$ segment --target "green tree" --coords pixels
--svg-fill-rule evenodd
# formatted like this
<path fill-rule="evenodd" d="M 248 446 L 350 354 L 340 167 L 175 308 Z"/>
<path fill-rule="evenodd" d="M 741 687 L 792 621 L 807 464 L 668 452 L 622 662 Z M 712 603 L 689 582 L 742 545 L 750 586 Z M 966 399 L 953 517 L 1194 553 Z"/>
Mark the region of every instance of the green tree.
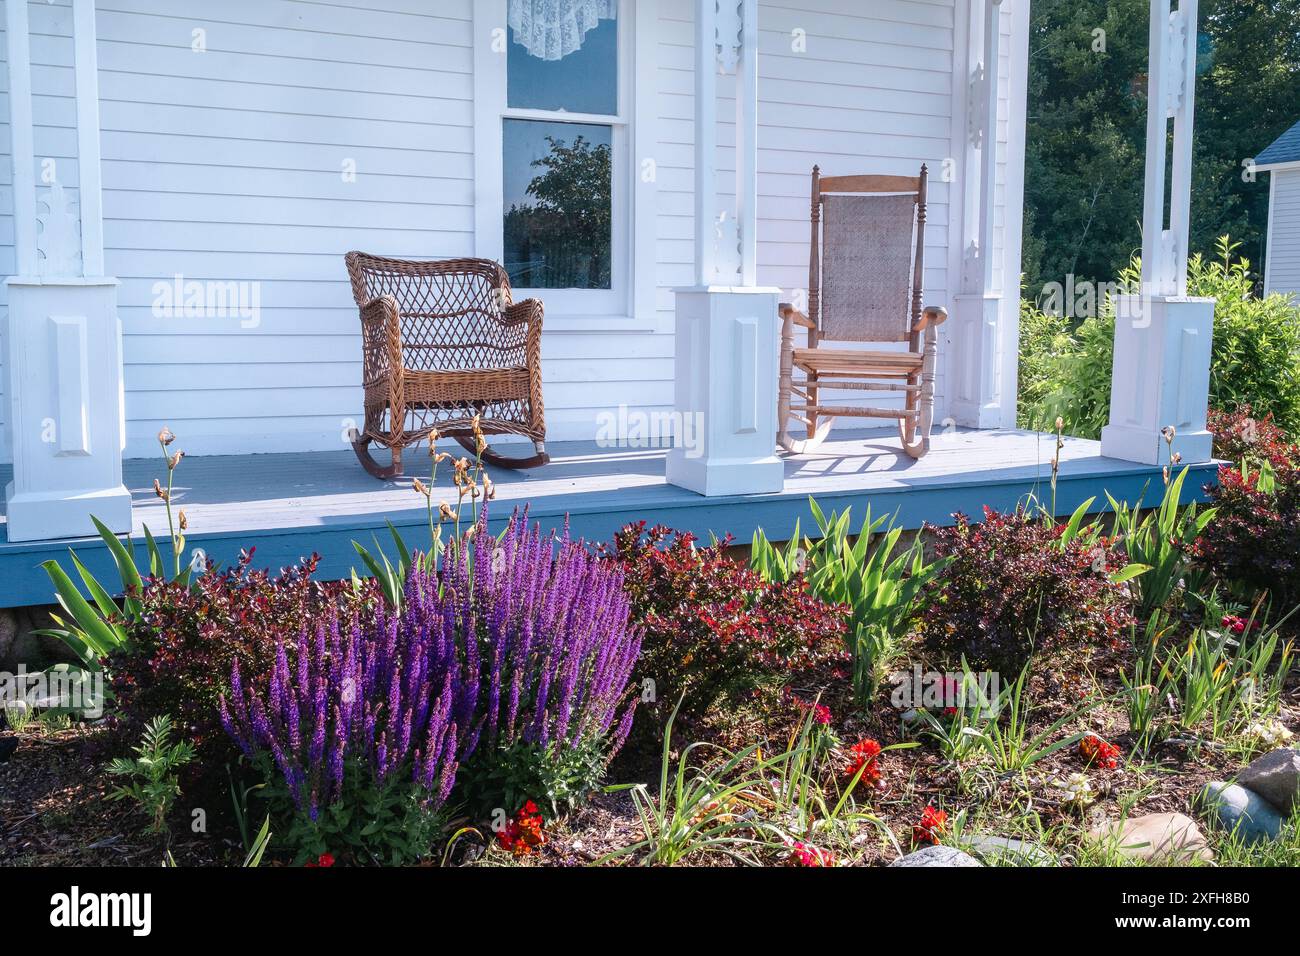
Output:
<path fill-rule="evenodd" d="M 1031 298 L 1046 282 L 1063 282 L 1067 274 L 1095 282 L 1112 281 L 1140 249 L 1145 153 L 1149 8 L 1148 0 L 1036 0 L 1032 6 L 1026 178 L 1025 284 Z M 1267 182 L 1244 183 L 1242 164 L 1300 118 L 1300 0 L 1202 0 L 1194 145 L 1191 251 L 1212 254 L 1218 235 L 1240 237 L 1244 253 L 1260 262 L 1267 219 Z"/>
<path fill-rule="evenodd" d="M 506 246 L 521 262 L 537 258 L 545 262 L 545 277 L 531 276 L 526 284 L 536 287 L 609 288 L 611 276 L 612 195 L 611 150 L 607 144 L 594 145 L 578 134 L 572 144 L 548 135 L 549 152 L 531 163 L 542 171 L 531 180 L 526 193 L 536 201 L 528 206 L 513 205 L 506 213 Z"/>

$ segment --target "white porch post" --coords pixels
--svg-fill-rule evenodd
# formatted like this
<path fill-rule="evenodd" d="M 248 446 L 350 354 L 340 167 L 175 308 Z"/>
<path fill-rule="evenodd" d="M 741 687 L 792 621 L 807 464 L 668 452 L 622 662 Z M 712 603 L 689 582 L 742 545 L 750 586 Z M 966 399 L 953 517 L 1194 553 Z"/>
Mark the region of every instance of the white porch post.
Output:
<path fill-rule="evenodd" d="M 1213 440 L 1206 427 L 1214 299 L 1186 297 L 1197 35 L 1197 0 L 1183 0 L 1171 11 L 1171 0 L 1152 0 L 1141 294 L 1119 298 L 1117 305 L 1110 419 L 1102 434 L 1102 451 L 1105 456 L 1151 464 L 1166 463 L 1173 452 L 1187 463 L 1209 461 Z M 1169 120 L 1173 121 L 1173 162 L 1169 219 L 1164 218 Z M 1172 448 L 1168 448 L 1162 432 L 1167 426 L 1176 429 Z"/>
<path fill-rule="evenodd" d="M 777 368 L 777 310 L 779 289 L 756 286 L 757 162 L 757 0 L 697 0 L 695 87 L 695 286 L 676 291 L 675 411 L 684 425 L 666 463 L 669 482 L 708 496 L 779 491 L 783 487 L 784 465 L 775 455 Z M 734 201 L 721 202 L 717 188 L 716 164 L 719 74 L 733 73 L 735 86 L 736 173 Z"/>
<path fill-rule="evenodd" d="M 121 331 L 116 306 L 116 279 L 104 276 L 94 0 L 73 0 L 78 156 L 77 213 L 56 162 L 35 156 L 27 0 L 6 0 L 17 275 L 9 278 L 8 355 L 15 480 L 6 488 L 8 540 L 25 541 L 95 533 L 89 517 L 94 514 L 115 531 L 129 531 L 131 523 L 131 497 L 123 485 L 121 459 L 124 437 Z"/>
<path fill-rule="evenodd" d="M 1000 14 L 1006 0 L 968 0 L 968 60 L 967 129 L 961 191 L 962 266 L 952 322 L 953 418 L 958 424 L 979 428 L 993 428 L 1005 424 L 1003 415 L 1001 361 L 1006 344 L 1002 340 L 1003 283 L 995 270 L 994 247 L 1000 59 Z"/>

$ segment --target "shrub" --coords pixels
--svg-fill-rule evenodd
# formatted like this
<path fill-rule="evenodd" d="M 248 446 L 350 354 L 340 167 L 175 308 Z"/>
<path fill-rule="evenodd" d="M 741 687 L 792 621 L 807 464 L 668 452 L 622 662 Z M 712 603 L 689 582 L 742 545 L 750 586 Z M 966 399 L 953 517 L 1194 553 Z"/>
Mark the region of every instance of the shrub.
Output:
<path fill-rule="evenodd" d="M 1113 357 L 1114 325 L 1113 306 L 1107 301 L 1100 316 L 1086 318 L 1070 333 L 1063 331 L 1070 320 L 1043 313 L 1031 304 L 1022 304 L 1022 323 L 1027 314 L 1031 319 L 1021 327 L 1022 366 L 1030 372 L 1029 390 L 1021 389 L 1018 419 L 1022 427 L 1049 431 L 1058 417 L 1066 423 L 1066 432 L 1079 436 L 1097 438 L 1109 417 L 1110 389 Z"/>
<path fill-rule="evenodd" d="M 1271 414 L 1256 416 L 1251 404 L 1245 404 L 1231 411 L 1211 409 L 1208 414 L 1208 430 L 1214 435 L 1214 454 L 1219 458 L 1238 464 L 1247 458 L 1257 461 L 1267 461 L 1276 466 L 1296 458 L 1296 449 L 1284 431 L 1276 425 Z"/>
<path fill-rule="evenodd" d="M 638 523 L 623 528 L 605 554 L 622 562 L 634 619 L 644 628 L 644 646 L 636 676 L 653 681 L 658 701 L 672 704 L 686 694 L 680 712 L 685 716 L 700 716 L 719 698 L 734 698 L 757 686 L 766 676 L 830 658 L 845 629 L 845 608 L 825 603 L 811 594 L 801 576 L 782 582 L 767 582 L 761 575 L 725 556 L 728 539 L 697 549 L 693 535 Z"/>
<path fill-rule="evenodd" d="M 1211 364 L 1210 402 L 1213 407 L 1231 410 L 1250 405 L 1258 416 L 1270 416 L 1285 431 L 1300 429 L 1300 309 L 1279 293 L 1260 298 L 1254 294 L 1249 260 L 1234 257 L 1239 244 L 1220 238 L 1214 259 L 1194 255 L 1188 266 L 1188 295 L 1216 298 Z M 1022 368 L 1029 369 L 1028 390 L 1022 390 L 1021 421 L 1036 427 L 1062 416 L 1070 434 L 1096 439 L 1108 419 L 1114 336 L 1114 305 L 1107 301 L 1096 318 L 1084 319 L 1069 337 L 1059 335 L 1060 321 L 1040 314 L 1031 303 L 1023 306 L 1031 321 L 1022 320 Z M 1135 258 L 1120 276 L 1120 288 L 1134 289 L 1140 277 L 1140 262 Z"/>
<path fill-rule="evenodd" d="M 628 700 L 628 682 L 640 648 L 640 636 L 630 626 L 620 570 L 601 561 L 576 542 L 544 536 L 516 514 L 499 540 L 488 534 L 485 513 L 471 535 L 450 544 L 433 570 L 423 560 L 411 561 L 400 615 L 380 602 L 356 610 L 341 623 L 335 608 L 303 630 L 296 641 L 278 643 L 274 666 L 245 687 L 238 665 L 231 672 L 229 705 L 222 701 L 222 723 L 267 779 L 273 812 L 292 821 L 286 838 L 304 860 L 346 845 L 357 860 L 408 862 L 426 855 L 442 824 L 441 810 L 462 768 L 474 803 L 514 806 L 491 787 L 506 782 L 523 791 L 545 787 L 565 767 L 564 796 L 577 796 L 594 783 L 630 729 L 636 700 Z"/>
<path fill-rule="evenodd" d="M 1300 428 L 1300 309 L 1278 292 L 1262 298 L 1255 295 L 1249 260 L 1232 258 L 1241 243 L 1232 243 L 1225 237 L 1219 240 L 1216 259 L 1192 258 L 1188 271 L 1188 295 L 1213 297 L 1217 300 L 1214 320 L 1210 394 L 1212 406 L 1232 410 L 1249 404 L 1257 415 L 1270 416 L 1282 428 L 1292 433 Z"/>
<path fill-rule="evenodd" d="M 1132 621 L 1124 606 L 1125 590 L 1110 580 L 1110 572 L 1125 565 L 1122 555 L 1104 540 L 1067 535 L 1064 528 L 1035 520 L 1024 512 L 1000 513 L 985 508 L 983 524 L 972 524 L 965 515 L 957 514 L 955 527 L 935 530 L 935 555 L 950 562 L 928 589 L 928 601 L 920 616 L 926 648 L 948 666 L 959 666 L 963 657 L 972 668 L 983 668 L 1015 675 L 1027 666 L 1032 654 L 1111 641 Z"/>
<path fill-rule="evenodd" d="M 1241 465 L 1220 467 L 1218 484 L 1206 486 L 1217 517 L 1205 528 L 1196 543 L 1196 556 L 1221 578 L 1247 590 L 1270 593 L 1277 613 L 1286 613 L 1300 601 L 1300 465 L 1288 458 L 1254 462 L 1248 456 Z"/>
<path fill-rule="evenodd" d="M 218 720 L 217 704 L 236 661 L 250 674 L 269 673 L 277 643 L 294 640 L 305 622 L 317 620 L 340 602 L 353 600 L 350 588 L 340 583 L 321 583 L 312 578 L 318 559 L 314 556 L 276 576 L 251 568 L 252 552 L 243 553 L 237 566 L 223 571 L 209 570 L 190 586 L 183 582 L 151 579 L 138 596 L 139 612 L 128 628 L 129 644 L 107 658 L 109 685 L 115 700 L 114 720 L 129 736 L 137 736 L 152 716 L 171 714 L 181 735 L 193 743 L 202 759 L 200 769 L 212 775 L 233 752 Z M 361 601 L 377 599 L 374 592 L 363 588 Z"/>
<path fill-rule="evenodd" d="M 1038 308 L 1034 301 L 1022 297 L 1020 307 L 1018 370 L 1018 427 L 1044 431 L 1051 429 L 1055 414 L 1048 417 L 1049 411 L 1044 402 L 1058 387 L 1057 357 L 1078 347 L 1071 333 L 1071 321 L 1064 315 L 1057 315 Z"/>

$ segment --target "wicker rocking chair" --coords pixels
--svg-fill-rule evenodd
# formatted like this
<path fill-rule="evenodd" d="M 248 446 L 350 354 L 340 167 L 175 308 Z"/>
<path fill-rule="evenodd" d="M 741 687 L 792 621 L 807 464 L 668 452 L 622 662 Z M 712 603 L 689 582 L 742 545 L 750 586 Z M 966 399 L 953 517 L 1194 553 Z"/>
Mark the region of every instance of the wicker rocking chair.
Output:
<path fill-rule="evenodd" d="M 434 430 L 473 451 L 472 419 L 478 415 L 483 433 L 520 435 L 532 439 L 536 453 L 526 458 L 507 458 L 488 448 L 482 456 L 485 463 L 512 468 L 529 468 L 547 463 L 540 357 L 543 305 L 535 299 L 513 302 L 508 275 L 500 265 L 489 260 L 406 261 L 350 252 L 345 259 L 362 326 L 365 431 L 351 433 L 353 448 L 362 465 L 374 478 L 387 479 L 402 475 L 402 449 L 428 438 Z M 369 454 L 372 441 L 391 450 L 391 465 L 385 468 Z"/>
<path fill-rule="evenodd" d="M 822 178 L 818 166 L 812 170 L 811 249 L 807 315 L 785 302 L 780 308 L 783 321 L 778 408 L 779 446 L 795 454 L 811 450 L 824 441 L 836 416 L 876 417 L 897 420 L 904 451 L 915 460 L 928 452 L 933 415 L 937 328 L 947 317 L 946 308 L 921 305 L 928 169 L 923 164 L 918 177 L 864 175 Z M 898 391 L 904 394 L 903 408 L 853 407 L 823 403 L 821 392 L 828 390 Z M 871 351 L 820 347 L 822 339 L 840 342 L 907 343 L 907 351 Z M 794 348 L 794 324 L 807 329 L 807 348 Z M 807 427 L 805 440 L 790 435 L 790 420 Z M 796 367 L 803 372 L 803 380 L 793 379 Z"/>

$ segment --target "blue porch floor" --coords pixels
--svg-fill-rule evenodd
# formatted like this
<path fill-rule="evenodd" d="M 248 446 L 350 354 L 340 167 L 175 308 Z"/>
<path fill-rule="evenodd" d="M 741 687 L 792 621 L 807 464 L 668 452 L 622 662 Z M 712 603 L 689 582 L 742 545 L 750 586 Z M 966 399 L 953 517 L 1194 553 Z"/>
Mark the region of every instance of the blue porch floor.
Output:
<path fill-rule="evenodd" d="M 1031 493 L 1048 502 L 1054 436 L 1009 430 L 957 431 L 935 436 L 931 454 L 915 463 L 901 453 L 896 430 L 838 433 L 814 454 L 787 459 L 785 489 L 782 493 L 707 499 L 664 482 L 664 451 L 601 448 L 590 442 L 551 443 L 552 464 L 529 472 L 491 471 L 499 493 L 491 509 L 494 525 L 504 522 L 515 506 L 529 505 L 531 516 L 546 526 L 562 526 L 567 514 L 574 536 L 606 541 L 622 524 L 641 519 L 707 535 L 729 533 L 742 544 L 761 526 L 774 541 L 789 538 L 798 519 L 805 531 L 812 525 L 807 499 L 812 494 L 828 510 L 853 506 L 857 522 L 868 502 L 876 513 L 896 513 L 907 527 L 950 523 L 953 511 L 979 515 L 983 506 L 1009 510 Z M 320 553 L 322 578 L 345 578 L 358 563 L 351 541 L 369 542 L 391 519 L 414 548 L 428 540 L 423 501 L 408 479 L 381 483 L 364 474 L 350 451 L 187 458 L 178 471 L 175 501 L 188 512 L 188 545 L 227 565 L 244 549 L 255 545 L 257 565 L 280 568 L 311 552 Z M 1066 439 L 1056 494 L 1056 512 L 1069 513 L 1091 496 L 1103 510 L 1107 490 L 1119 500 L 1135 501 L 1149 484 L 1149 501 L 1161 484 L 1160 469 L 1104 458 L 1097 442 Z M 96 573 L 117 580 L 105 547 L 95 538 L 9 544 L 0 522 L 0 608 L 51 602 L 51 588 L 40 563 L 50 558 L 65 559 L 70 545 Z M 166 519 L 151 482 L 165 470 L 159 460 L 127 460 L 124 479 L 135 500 L 136 532 L 144 525 L 165 537 Z M 1214 465 L 1194 466 L 1185 494 L 1200 498 L 1203 484 L 1214 480 Z M 408 467 L 418 474 L 427 463 L 421 453 L 408 454 Z M 449 481 L 441 480 L 434 499 L 452 498 Z M 8 466 L 0 468 L 0 486 L 9 481 Z"/>

